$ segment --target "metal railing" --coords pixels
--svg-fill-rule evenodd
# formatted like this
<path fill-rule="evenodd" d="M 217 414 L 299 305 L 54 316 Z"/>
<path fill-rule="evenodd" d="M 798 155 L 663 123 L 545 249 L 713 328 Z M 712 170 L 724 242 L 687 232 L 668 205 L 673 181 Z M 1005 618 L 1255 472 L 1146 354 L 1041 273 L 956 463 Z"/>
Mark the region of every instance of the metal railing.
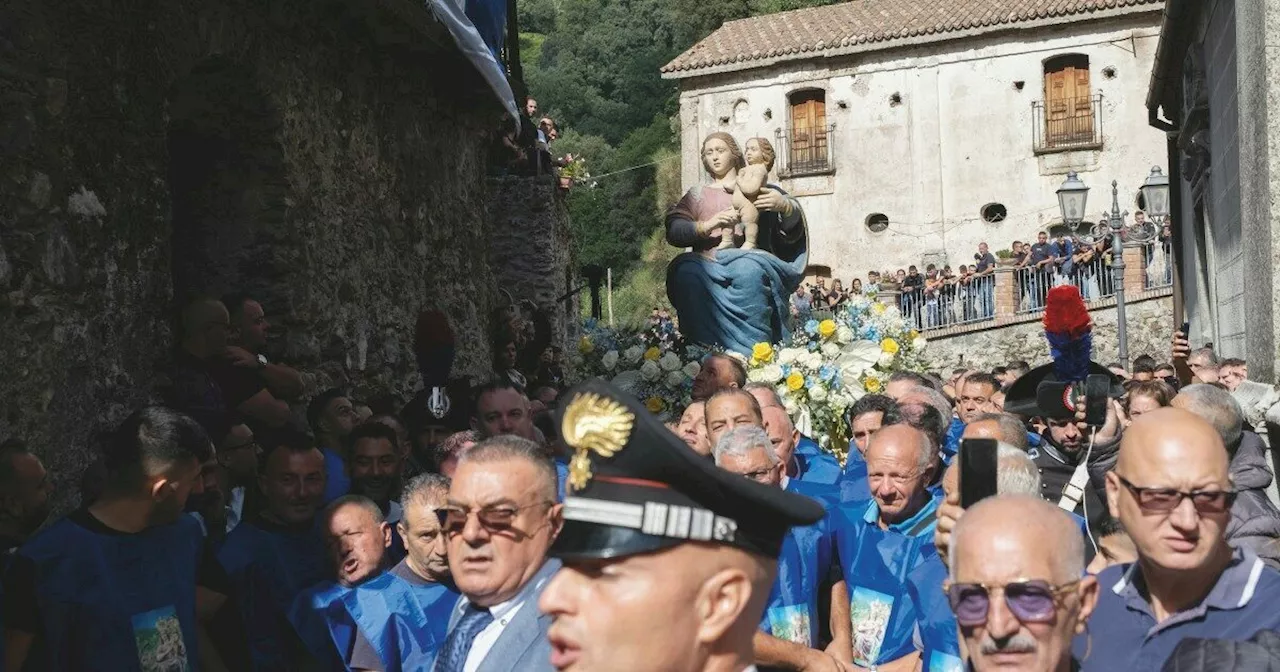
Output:
<path fill-rule="evenodd" d="M 831 140 L 836 125 L 830 124 L 824 127 L 798 129 L 793 126 L 775 130 L 777 153 L 781 165 L 777 168 L 780 176 L 792 176 L 828 172 L 834 166 Z"/>
<path fill-rule="evenodd" d="M 1102 138 L 1101 93 L 1085 97 L 1033 102 L 1033 151 L 1038 152 L 1047 152 L 1096 147 L 1102 145 Z"/>
<path fill-rule="evenodd" d="M 1015 271 L 1015 299 L 1017 303 L 1016 313 L 1024 314 L 1043 311 L 1046 294 L 1053 287 L 1069 284 L 1076 286 L 1086 302 L 1101 300 L 1114 295 L 1114 272 L 1105 256 L 1099 255 L 1087 262 L 1055 263 L 1039 268 L 1020 268 Z"/>
<path fill-rule="evenodd" d="M 954 278 L 945 281 L 939 286 L 931 290 L 926 288 L 918 292 L 904 293 L 900 298 L 900 308 L 906 320 L 916 329 L 922 331 L 977 323 L 992 320 L 995 316 L 995 275 Z"/>

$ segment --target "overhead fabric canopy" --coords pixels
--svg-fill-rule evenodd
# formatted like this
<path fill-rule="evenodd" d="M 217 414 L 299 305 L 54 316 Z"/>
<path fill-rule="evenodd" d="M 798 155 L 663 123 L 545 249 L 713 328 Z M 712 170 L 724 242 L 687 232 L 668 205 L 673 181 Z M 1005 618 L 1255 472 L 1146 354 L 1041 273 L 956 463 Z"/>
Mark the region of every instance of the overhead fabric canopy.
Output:
<path fill-rule="evenodd" d="M 484 78 L 514 123 L 518 134 L 520 125 L 520 116 L 513 92 L 507 78 L 505 68 L 498 60 L 497 55 L 505 26 L 505 2 L 501 0 L 470 0 L 466 2 L 468 11 L 459 6 L 462 0 L 426 0 L 426 5 L 439 20 L 445 24 L 460 50 Z M 484 38 L 468 14 L 474 15 L 485 24 L 486 34 Z"/>

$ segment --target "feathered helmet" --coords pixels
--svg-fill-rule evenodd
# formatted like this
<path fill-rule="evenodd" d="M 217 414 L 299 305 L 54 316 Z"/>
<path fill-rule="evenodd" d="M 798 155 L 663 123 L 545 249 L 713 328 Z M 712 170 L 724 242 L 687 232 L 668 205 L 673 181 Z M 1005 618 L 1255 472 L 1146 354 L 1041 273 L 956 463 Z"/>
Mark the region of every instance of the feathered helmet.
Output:
<path fill-rule="evenodd" d="M 1052 362 L 1032 369 L 1013 383 L 1006 394 L 1004 407 L 1006 412 L 1024 416 L 1067 417 L 1074 414 L 1075 410 L 1071 401 L 1072 390 L 1084 385 L 1093 376 L 1107 376 L 1106 392 L 1109 397 L 1121 397 L 1124 391 L 1120 379 L 1103 366 L 1091 360 L 1092 342 L 1092 321 L 1078 288 L 1071 285 L 1063 285 L 1051 289 L 1047 295 L 1043 321 L 1046 339 L 1049 345 Z"/>

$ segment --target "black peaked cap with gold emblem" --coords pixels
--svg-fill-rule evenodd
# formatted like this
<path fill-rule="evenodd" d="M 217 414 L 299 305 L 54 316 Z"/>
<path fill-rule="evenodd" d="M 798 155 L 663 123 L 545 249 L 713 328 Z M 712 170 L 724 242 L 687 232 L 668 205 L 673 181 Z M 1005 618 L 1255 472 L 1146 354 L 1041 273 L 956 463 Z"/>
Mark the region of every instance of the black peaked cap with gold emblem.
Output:
<path fill-rule="evenodd" d="M 815 500 L 761 484 L 722 469 L 695 452 L 634 398 L 607 382 L 595 378 L 572 389 L 562 398 L 560 416 L 562 437 L 572 453 L 564 507 L 564 526 L 550 553 L 562 559 L 614 558 L 657 551 L 690 541 L 727 545 L 776 559 L 789 528 L 812 524 L 822 518 L 825 509 Z"/>

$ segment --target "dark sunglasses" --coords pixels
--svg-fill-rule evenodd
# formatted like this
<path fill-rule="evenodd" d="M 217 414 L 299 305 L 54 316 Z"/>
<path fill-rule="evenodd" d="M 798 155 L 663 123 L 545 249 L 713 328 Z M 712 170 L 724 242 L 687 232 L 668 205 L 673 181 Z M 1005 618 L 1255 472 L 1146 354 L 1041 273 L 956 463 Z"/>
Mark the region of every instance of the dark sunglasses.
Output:
<path fill-rule="evenodd" d="M 502 505 L 486 507 L 474 511 L 481 526 L 491 533 L 509 530 L 520 511 L 535 507 L 552 505 L 552 502 L 541 501 L 521 507 Z M 473 509 L 448 506 L 435 510 L 442 531 L 449 535 L 461 533 Z"/>
<path fill-rule="evenodd" d="M 1055 586 L 1043 580 L 1034 579 L 1013 581 L 1002 586 L 993 586 L 977 583 L 948 583 L 943 587 L 958 625 L 965 627 L 976 627 L 987 623 L 992 592 L 999 591 L 1003 593 L 1005 603 L 1013 615 L 1022 623 L 1044 623 L 1052 621 L 1055 617 L 1060 596 L 1081 582 L 1077 580 Z"/>
<path fill-rule="evenodd" d="M 1117 478 L 1132 494 L 1143 511 L 1166 513 L 1175 510 L 1185 498 L 1189 498 L 1197 512 L 1203 514 L 1219 514 L 1229 510 L 1236 498 L 1237 492 L 1227 490 L 1192 491 L 1187 492 L 1169 488 L 1150 488 L 1137 486 L 1118 474 Z"/>

